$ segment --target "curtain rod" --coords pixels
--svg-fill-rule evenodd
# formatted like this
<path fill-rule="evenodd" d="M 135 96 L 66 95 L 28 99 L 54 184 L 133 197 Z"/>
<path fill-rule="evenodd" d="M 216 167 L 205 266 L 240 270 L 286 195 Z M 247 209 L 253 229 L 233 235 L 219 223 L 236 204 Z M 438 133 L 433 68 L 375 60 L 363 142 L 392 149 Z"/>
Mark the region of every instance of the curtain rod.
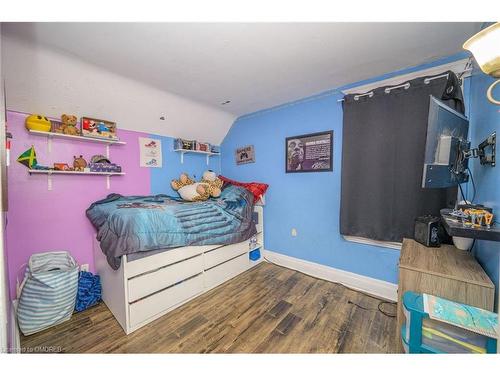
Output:
<path fill-rule="evenodd" d="M 392 90 L 403 87 L 407 90 L 410 86 L 410 82 L 406 82 L 406 83 L 390 87 L 387 87 L 384 91 L 387 95 Z M 435 79 L 446 77 L 448 77 L 448 73 L 447 73 L 436 76 L 427 78 L 424 79 L 424 83 L 427 84 L 431 81 Z M 366 96 L 372 97 L 374 94 L 372 89 L 370 92 L 362 94 L 355 95 L 353 99 L 357 100 L 361 97 Z M 461 76 L 467 72 L 468 72 L 473 70 L 470 68 L 464 70 L 457 75 Z M 337 100 L 337 102 L 343 102 L 344 98 Z"/>

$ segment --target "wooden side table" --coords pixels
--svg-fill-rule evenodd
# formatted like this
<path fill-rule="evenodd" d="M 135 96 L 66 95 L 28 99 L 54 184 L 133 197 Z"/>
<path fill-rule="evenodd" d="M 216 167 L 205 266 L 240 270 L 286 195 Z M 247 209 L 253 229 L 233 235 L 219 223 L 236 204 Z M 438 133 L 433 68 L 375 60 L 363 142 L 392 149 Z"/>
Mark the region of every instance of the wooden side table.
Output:
<path fill-rule="evenodd" d="M 397 322 L 398 326 L 397 333 L 397 339 L 402 351 L 400 328 L 404 321 L 402 302 L 403 293 L 409 290 L 420 293 L 427 293 L 451 300 L 467 304 L 488 310 L 493 312 L 494 306 L 495 286 L 474 257 L 468 252 L 460 250 L 451 245 L 443 245 L 438 248 L 429 248 L 411 239 L 404 239 L 401 251 L 399 265 L 398 301 Z"/>

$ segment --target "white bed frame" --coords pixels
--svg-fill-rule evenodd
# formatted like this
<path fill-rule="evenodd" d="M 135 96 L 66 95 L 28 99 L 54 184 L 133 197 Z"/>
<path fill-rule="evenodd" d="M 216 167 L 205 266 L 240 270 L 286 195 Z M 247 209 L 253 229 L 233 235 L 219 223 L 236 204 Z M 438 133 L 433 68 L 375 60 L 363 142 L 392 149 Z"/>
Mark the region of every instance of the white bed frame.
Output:
<path fill-rule="evenodd" d="M 120 268 L 114 271 L 110 266 L 101 250 L 98 240 L 94 240 L 94 256 L 96 272 L 101 277 L 102 289 L 102 299 L 127 334 L 131 333 L 194 298 L 208 291 L 256 265 L 259 261 L 250 261 L 249 252 L 257 248 L 263 249 L 264 240 L 263 221 L 263 206 L 255 206 L 254 211 L 258 214 L 257 233 L 257 245 L 250 247 L 250 240 L 235 244 L 227 245 L 191 246 L 178 248 L 129 262 L 127 256 L 123 256 Z"/>

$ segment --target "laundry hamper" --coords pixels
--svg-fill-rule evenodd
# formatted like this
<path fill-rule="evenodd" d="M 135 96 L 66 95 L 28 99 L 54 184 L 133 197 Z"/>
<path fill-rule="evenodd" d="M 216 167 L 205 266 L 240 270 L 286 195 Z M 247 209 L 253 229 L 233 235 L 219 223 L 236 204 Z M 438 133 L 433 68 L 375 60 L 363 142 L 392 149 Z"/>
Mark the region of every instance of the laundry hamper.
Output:
<path fill-rule="evenodd" d="M 60 251 L 34 254 L 30 258 L 21 289 L 17 311 L 17 315 L 19 327 L 24 335 L 29 335 L 70 319 L 74 309 L 78 285 L 78 265 L 68 252 Z"/>

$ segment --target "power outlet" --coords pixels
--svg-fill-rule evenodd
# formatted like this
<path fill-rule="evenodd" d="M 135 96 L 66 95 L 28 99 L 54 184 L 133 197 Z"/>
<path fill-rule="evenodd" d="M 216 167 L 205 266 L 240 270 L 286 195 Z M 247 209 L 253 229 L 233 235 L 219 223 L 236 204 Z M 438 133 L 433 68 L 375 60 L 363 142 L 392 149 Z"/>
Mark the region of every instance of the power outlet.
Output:
<path fill-rule="evenodd" d="M 89 271 L 89 264 L 84 264 L 80 265 L 80 271 L 90 272 Z"/>
<path fill-rule="evenodd" d="M 297 236 L 297 230 L 296 228 L 292 228 L 291 233 L 292 236 L 295 237 Z"/>

